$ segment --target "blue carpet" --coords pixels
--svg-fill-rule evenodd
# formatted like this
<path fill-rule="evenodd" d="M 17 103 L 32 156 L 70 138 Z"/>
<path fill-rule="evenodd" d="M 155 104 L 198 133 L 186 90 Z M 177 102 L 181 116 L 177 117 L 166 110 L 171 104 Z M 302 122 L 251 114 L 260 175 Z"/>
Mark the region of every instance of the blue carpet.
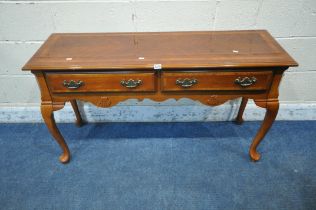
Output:
<path fill-rule="evenodd" d="M 283 210 L 316 209 L 316 121 L 279 122 L 275 123 L 259 148 L 262 155 L 261 161 L 254 163 L 249 160 L 248 149 L 252 139 L 259 127 L 260 122 L 246 122 L 240 126 L 227 122 L 193 123 L 116 123 L 88 124 L 79 129 L 72 124 L 58 124 L 60 129 L 67 141 L 72 152 L 72 161 L 67 165 L 63 165 L 58 162 L 59 148 L 48 132 L 44 124 L 0 124 L 0 209 L 55 209 L 59 210 L 82 209 L 102 209 L 117 210 L 121 209 L 150 210 L 186 210 L 203 209 L 208 210 L 217 209 L 266 210 L 270 209 Z"/>

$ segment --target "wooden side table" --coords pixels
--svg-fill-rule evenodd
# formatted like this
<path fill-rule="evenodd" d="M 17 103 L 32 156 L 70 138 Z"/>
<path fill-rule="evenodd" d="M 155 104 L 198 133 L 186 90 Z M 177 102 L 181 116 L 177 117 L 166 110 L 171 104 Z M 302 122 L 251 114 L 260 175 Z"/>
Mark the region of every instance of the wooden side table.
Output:
<path fill-rule="evenodd" d="M 43 118 L 49 130 L 60 146 L 63 152 L 59 159 L 63 163 L 70 161 L 70 152 L 66 143 L 56 125 L 53 112 L 63 108 L 67 100 L 71 103 L 77 118 L 77 124 L 81 125 L 82 121 L 76 100 L 88 101 L 99 107 L 108 107 L 113 106 L 119 102 L 132 98 L 140 100 L 147 98 L 157 101 L 163 101 L 170 98 L 178 99 L 183 98 L 188 98 L 199 101 L 206 105 L 214 106 L 222 104 L 228 100 L 243 97 L 236 120 L 237 123 L 242 123 L 242 116 L 248 100 L 252 98 L 258 106 L 266 109 L 266 114 L 262 124 L 250 147 L 250 157 L 256 161 L 260 159 L 260 155 L 256 149 L 275 119 L 279 108 L 278 89 L 283 72 L 289 67 L 298 65 L 273 38 L 266 30 L 251 30 L 249 31 L 224 31 L 178 32 L 124 33 L 68 33 L 52 34 L 48 39 L 26 64 L 22 70 L 30 70 L 36 77 L 41 93 L 41 110 Z"/>

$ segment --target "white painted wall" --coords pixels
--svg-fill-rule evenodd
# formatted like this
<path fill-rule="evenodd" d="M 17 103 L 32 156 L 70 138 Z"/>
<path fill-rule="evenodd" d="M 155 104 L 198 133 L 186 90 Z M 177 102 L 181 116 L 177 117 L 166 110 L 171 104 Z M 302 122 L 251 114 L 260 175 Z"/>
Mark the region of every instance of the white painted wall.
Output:
<path fill-rule="evenodd" d="M 305 114 L 300 115 L 302 120 L 316 115 L 306 113 L 310 110 L 315 111 L 316 97 L 316 38 L 316 0 L 186 0 L 53 0 L 18 1 L 12 0 L 0 1 L 0 122 L 39 121 L 41 116 L 35 117 L 28 112 L 38 111 L 38 104 L 40 100 L 39 92 L 34 78 L 30 73 L 20 71 L 21 67 L 51 33 L 56 32 L 101 32 L 136 31 L 177 31 L 202 30 L 263 29 L 267 29 L 298 62 L 300 66 L 287 71 L 281 84 L 280 93 L 281 104 L 285 106 L 289 104 L 293 107 L 304 107 Z M 191 106 L 195 107 L 196 111 L 202 113 L 205 108 L 196 103 L 185 100 L 171 103 L 160 103 L 160 107 L 153 103 L 137 103 L 132 100 L 119 106 L 119 110 L 128 110 L 132 109 L 139 110 L 141 106 L 147 106 L 164 114 L 163 110 L 178 106 L 187 109 Z M 165 117 L 154 117 L 153 112 L 148 112 L 137 120 L 165 121 L 172 121 L 177 113 L 176 108 L 172 114 L 165 113 Z M 186 116 L 175 120 L 196 120 Z M 248 119 L 257 119 L 263 115 L 255 114 Z M 294 119 L 289 115 L 284 114 L 282 119 Z M 119 121 L 132 120 L 128 115 Z M 202 116 L 198 120 L 204 119 L 209 120 L 208 116 Z M 232 118 L 227 116 L 219 119 L 226 120 Z"/>

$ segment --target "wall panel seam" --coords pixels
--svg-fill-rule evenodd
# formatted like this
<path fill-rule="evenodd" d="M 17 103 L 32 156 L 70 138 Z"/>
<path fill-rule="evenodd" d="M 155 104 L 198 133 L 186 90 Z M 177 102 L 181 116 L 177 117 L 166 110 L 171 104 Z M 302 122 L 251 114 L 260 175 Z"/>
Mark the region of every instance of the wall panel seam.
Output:
<path fill-rule="evenodd" d="M 4 40 L 0 40 L 0 44 L 41 44 L 46 40 L 11 40 L 8 39 Z M 300 40 L 307 39 L 305 40 L 311 39 L 311 40 L 316 38 L 316 36 L 291 36 L 289 37 L 273 37 L 276 38 L 278 40 Z M 131 31 L 127 31 L 125 32 L 129 32 Z M 141 32 L 140 30 L 139 32 Z M 88 31 L 87 33 L 89 33 Z M 47 37 L 48 39 L 48 36 Z"/>
<path fill-rule="evenodd" d="M 274 37 L 278 40 L 288 40 L 303 39 L 315 39 L 316 37 L 316 36 L 296 36 L 282 37 L 276 37 L 278 36 Z"/>
<path fill-rule="evenodd" d="M 31 41 L 23 40 L 18 40 L 20 41 L 14 40 L 0 40 L 0 44 L 41 44 L 45 41 L 43 40 L 29 40 Z"/>
<path fill-rule="evenodd" d="M 129 3 L 132 1 L 130 0 L 108 0 L 104 1 L 100 0 L 72 0 L 66 1 L 68 0 L 58 1 L 33 1 L 6 1 L 2 0 L 1 2 L 0 0 L 0 4 L 40 4 L 65 3 Z M 215 0 L 160 0 L 159 2 L 210 2 Z M 135 0 L 133 1 L 140 2 L 158 2 L 157 0 Z M 218 2 L 220 2 L 220 0 L 216 0 Z"/>
<path fill-rule="evenodd" d="M 31 74 L 11 74 L 13 75 L 9 74 L 0 74 L 0 78 L 9 78 L 7 77 L 12 78 L 33 78 L 35 77 Z"/>
<path fill-rule="evenodd" d="M 72 0 L 66 1 L 68 0 L 58 1 L 2 1 L 4 0 L 0 1 L 0 4 L 43 4 L 66 3 L 128 3 L 131 1 L 127 0 L 113 0 L 109 1 L 95 0 Z M 197 0 L 199 1 L 201 0 Z"/>

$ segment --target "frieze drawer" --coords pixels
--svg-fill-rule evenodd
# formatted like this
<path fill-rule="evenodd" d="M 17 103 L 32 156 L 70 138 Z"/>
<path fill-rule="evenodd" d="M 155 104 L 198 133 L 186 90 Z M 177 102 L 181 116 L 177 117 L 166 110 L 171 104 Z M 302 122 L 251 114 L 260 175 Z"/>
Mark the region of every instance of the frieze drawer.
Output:
<path fill-rule="evenodd" d="M 162 91 L 196 91 L 219 90 L 265 90 L 269 88 L 272 78 L 272 71 L 250 72 L 247 71 L 243 72 L 162 72 Z"/>
<path fill-rule="evenodd" d="M 56 93 L 73 92 L 133 92 L 148 92 L 155 91 L 156 87 L 155 76 L 153 72 L 146 73 L 97 73 L 93 74 L 89 73 L 46 73 L 46 79 L 48 84 L 52 92 Z"/>

